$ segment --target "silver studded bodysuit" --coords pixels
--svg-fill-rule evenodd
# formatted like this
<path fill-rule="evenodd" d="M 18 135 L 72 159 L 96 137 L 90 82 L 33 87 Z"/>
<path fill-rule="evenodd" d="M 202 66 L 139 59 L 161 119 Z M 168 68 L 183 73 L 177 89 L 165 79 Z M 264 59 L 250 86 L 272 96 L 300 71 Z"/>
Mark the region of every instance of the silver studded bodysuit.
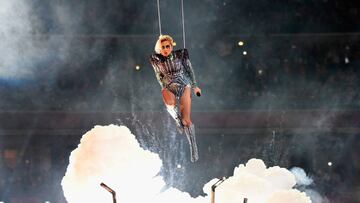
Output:
<path fill-rule="evenodd" d="M 178 100 L 183 93 L 186 87 L 196 87 L 196 82 L 194 72 L 191 63 L 189 59 L 188 51 L 185 49 L 181 49 L 172 52 L 168 57 L 165 57 L 160 54 L 154 54 L 150 56 L 150 62 L 153 67 L 157 79 L 163 89 L 167 89 L 175 95 Z"/>
<path fill-rule="evenodd" d="M 162 88 L 171 91 L 175 96 L 178 100 L 181 97 L 186 87 L 196 87 L 196 82 L 194 72 L 191 64 L 189 58 L 188 53 L 186 49 L 182 49 L 174 51 L 167 57 L 165 57 L 160 54 L 154 54 L 150 56 L 150 62 L 152 65 L 156 75 L 156 77 Z M 176 122 L 178 127 L 182 129 L 186 136 L 188 140 L 190 147 L 190 153 L 191 161 L 194 162 L 199 159 L 196 141 L 195 128 L 193 124 L 189 126 L 183 126 L 181 116 L 177 108 L 173 107 L 167 106 L 167 110 Z"/>

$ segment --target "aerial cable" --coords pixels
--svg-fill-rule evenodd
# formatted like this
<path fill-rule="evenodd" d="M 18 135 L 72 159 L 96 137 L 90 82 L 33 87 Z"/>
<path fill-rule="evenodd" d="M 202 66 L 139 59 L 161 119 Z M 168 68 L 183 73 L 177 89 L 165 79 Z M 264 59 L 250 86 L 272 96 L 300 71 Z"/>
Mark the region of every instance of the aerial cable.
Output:
<path fill-rule="evenodd" d="M 185 49 L 186 42 L 185 35 L 186 37 L 185 28 L 184 11 L 184 4 L 183 0 L 181 0 L 181 16 L 182 28 L 183 44 L 183 48 Z M 158 16 L 159 32 L 160 37 L 162 34 L 161 19 L 160 4 L 160 0 L 157 0 L 157 6 Z"/>
<path fill-rule="evenodd" d="M 181 9 L 182 23 L 183 40 L 183 47 L 185 50 L 185 28 L 184 13 L 184 4 L 183 0 L 181 0 Z"/>
<path fill-rule="evenodd" d="M 159 34 L 161 37 L 162 33 L 161 26 L 161 21 L 160 8 L 160 4 L 159 0 L 157 0 L 157 4 L 158 14 L 158 18 L 159 30 Z"/>

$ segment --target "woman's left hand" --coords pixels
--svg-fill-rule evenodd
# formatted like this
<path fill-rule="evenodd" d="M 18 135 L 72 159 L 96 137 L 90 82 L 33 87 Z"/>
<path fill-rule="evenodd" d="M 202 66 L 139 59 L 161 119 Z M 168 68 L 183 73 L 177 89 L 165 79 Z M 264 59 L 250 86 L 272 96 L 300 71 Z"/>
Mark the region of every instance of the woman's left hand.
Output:
<path fill-rule="evenodd" d="M 198 96 L 201 96 L 201 89 L 198 87 L 194 87 L 193 90 L 194 94 Z"/>

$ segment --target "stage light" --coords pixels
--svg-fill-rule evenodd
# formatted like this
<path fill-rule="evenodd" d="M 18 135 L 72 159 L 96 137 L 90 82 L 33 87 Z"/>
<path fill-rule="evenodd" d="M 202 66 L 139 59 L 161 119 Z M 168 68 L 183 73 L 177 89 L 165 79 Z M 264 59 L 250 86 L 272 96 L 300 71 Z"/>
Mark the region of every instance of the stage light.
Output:
<path fill-rule="evenodd" d="M 243 51 L 243 55 L 247 55 L 247 51 Z"/>
<path fill-rule="evenodd" d="M 258 74 L 261 75 L 263 74 L 263 70 L 261 68 L 259 71 L 258 69 Z"/>
<path fill-rule="evenodd" d="M 135 68 L 136 70 L 140 70 L 140 66 L 138 65 L 136 65 Z"/>
<path fill-rule="evenodd" d="M 176 46 L 177 45 L 175 41 L 173 42 L 173 46 Z"/>
<path fill-rule="evenodd" d="M 182 168 L 182 167 L 179 163 L 177 166 L 178 169 Z"/>
<path fill-rule="evenodd" d="M 332 162 L 328 162 L 328 166 L 332 166 Z"/>
<path fill-rule="evenodd" d="M 244 42 L 243 41 L 239 41 L 238 44 L 239 46 L 243 46 L 244 44 Z"/>
<path fill-rule="evenodd" d="M 346 56 L 345 59 L 345 64 L 349 64 L 350 62 L 349 58 Z"/>

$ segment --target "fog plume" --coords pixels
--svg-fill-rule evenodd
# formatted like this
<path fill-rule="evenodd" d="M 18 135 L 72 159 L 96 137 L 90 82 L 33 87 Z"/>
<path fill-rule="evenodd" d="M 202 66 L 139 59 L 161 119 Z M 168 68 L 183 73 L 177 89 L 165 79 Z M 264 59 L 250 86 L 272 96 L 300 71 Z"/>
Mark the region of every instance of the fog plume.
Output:
<path fill-rule="evenodd" d="M 202 203 L 209 202 L 210 189 L 212 184 L 218 179 L 214 179 L 204 186 L 204 191 L 208 196 L 193 198 L 188 194 L 177 189 L 172 188 L 162 191 L 166 184 L 161 176 L 158 175 L 161 169 L 162 162 L 157 154 L 141 148 L 136 138 L 127 127 L 123 126 L 109 125 L 111 126 L 96 126 L 83 136 L 77 148 L 71 153 L 68 168 L 62 183 L 64 194 L 69 203 L 92 202 L 111 202 L 111 194 L 99 186 L 102 181 L 110 186 L 117 194 L 120 202 L 177 202 L 185 202 Z M 267 168 L 263 161 L 258 159 L 250 159 L 246 165 L 242 164 L 235 168 L 233 176 L 228 178 L 217 190 L 217 201 L 231 203 L 240 202 L 246 197 L 253 203 L 286 203 L 290 202 L 297 203 L 307 203 L 311 201 L 305 194 L 293 188 L 296 184 L 295 177 L 291 172 L 284 168 L 278 166 Z"/>

